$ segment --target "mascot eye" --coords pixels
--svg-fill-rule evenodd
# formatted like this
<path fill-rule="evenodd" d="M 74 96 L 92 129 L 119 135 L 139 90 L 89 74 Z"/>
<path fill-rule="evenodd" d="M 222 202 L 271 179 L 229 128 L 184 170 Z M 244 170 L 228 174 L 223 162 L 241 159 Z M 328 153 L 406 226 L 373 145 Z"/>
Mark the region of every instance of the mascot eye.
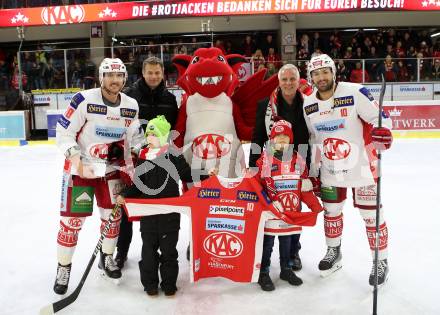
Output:
<path fill-rule="evenodd" d="M 199 61 L 199 57 L 197 56 L 196 56 L 192 59 L 191 64 L 194 64 L 198 62 Z"/>
<path fill-rule="evenodd" d="M 222 56 L 218 56 L 217 59 L 222 62 L 225 63 L 226 63 L 226 61 L 224 57 Z"/>

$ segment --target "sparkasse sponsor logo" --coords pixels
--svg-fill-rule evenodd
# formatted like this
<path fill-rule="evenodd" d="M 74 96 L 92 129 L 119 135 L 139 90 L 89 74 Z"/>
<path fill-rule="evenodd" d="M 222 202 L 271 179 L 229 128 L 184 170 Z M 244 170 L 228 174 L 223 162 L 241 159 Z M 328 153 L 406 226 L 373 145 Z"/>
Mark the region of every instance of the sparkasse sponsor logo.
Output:
<path fill-rule="evenodd" d="M 108 127 L 96 126 L 95 130 L 95 134 L 98 136 L 106 138 L 112 138 L 121 139 L 125 132 L 125 129 L 123 128 L 112 128 Z"/>
<path fill-rule="evenodd" d="M 298 180 L 278 180 L 280 181 L 275 181 L 275 187 L 277 190 L 277 191 L 296 190 L 298 189 Z"/>
<path fill-rule="evenodd" d="M 245 225 L 245 221 L 243 220 L 239 220 L 223 218 L 207 218 L 206 221 L 206 230 L 211 230 L 226 231 L 238 233 L 243 234 L 244 232 Z"/>
<path fill-rule="evenodd" d="M 400 92 L 425 92 L 426 88 L 424 86 L 418 87 L 414 87 L 402 85 L 401 87 L 400 85 Z"/>
<path fill-rule="evenodd" d="M 322 132 L 334 132 L 340 129 L 345 129 L 345 119 L 339 119 L 337 120 L 327 121 L 322 123 L 316 124 L 315 125 L 316 130 Z"/>

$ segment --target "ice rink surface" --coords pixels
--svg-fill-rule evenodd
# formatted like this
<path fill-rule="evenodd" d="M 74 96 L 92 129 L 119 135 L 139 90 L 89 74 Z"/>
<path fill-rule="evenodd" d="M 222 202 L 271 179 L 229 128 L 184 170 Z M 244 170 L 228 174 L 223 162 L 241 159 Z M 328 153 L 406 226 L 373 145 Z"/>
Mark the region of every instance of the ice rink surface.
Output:
<path fill-rule="evenodd" d="M 178 245 L 180 273 L 177 285 L 179 290 L 174 299 L 163 296 L 152 298 L 145 294 L 139 280 L 138 263 L 141 245 L 138 222 L 134 224 L 135 233 L 121 284 L 117 286 L 101 277 L 95 264 L 77 301 L 58 314 L 104 315 L 123 314 L 208 314 L 212 315 L 281 314 L 311 315 L 320 314 L 372 314 L 372 291 L 367 282 L 372 262 L 362 218 L 352 206 L 350 193 L 344 212 L 344 228 L 342 244 L 343 268 L 328 278 L 320 278 L 317 266 L 326 249 L 321 214 L 317 226 L 305 229 L 301 238 L 303 268 L 298 274 L 305 283 L 299 287 L 294 287 L 279 279 L 278 249 L 275 243 L 271 272 L 276 288 L 273 292 L 262 292 L 257 284 L 238 284 L 225 279 L 205 279 L 193 284 L 189 283 L 189 264 L 184 257 L 188 239 L 188 219 L 182 215 L 180 238 Z M 395 141 L 391 150 L 383 154 L 383 178 L 382 200 L 389 231 L 389 252 L 390 278 L 385 288 L 379 292 L 379 315 L 431 315 L 440 314 L 440 214 L 438 182 L 440 175 L 440 140 L 405 139 Z M 39 309 L 57 298 L 52 290 L 56 272 L 56 239 L 59 223 L 59 200 L 63 157 L 54 146 L 0 147 L 0 314 L 38 314 Z M 100 223 L 97 210 L 85 223 L 73 261 L 72 273 L 68 294 L 75 288 L 97 243 Z"/>

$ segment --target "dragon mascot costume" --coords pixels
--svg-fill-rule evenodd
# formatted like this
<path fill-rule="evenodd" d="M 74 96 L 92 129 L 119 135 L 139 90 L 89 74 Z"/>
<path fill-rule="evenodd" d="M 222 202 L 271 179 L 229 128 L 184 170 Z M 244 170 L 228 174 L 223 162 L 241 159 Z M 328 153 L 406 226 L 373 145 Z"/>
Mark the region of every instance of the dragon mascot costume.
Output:
<path fill-rule="evenodd" d="M 266 70 L 258 71 L 240 86 L 237 74 L 240 66 L 247 61 L 243 56 L 236 54 L 224 55 L 220 49 L 214 48 L 201 48 L 195 51 L 194 56 L 184 55 L 177 55 L 172 59 L 179 73 L 178 85 L 186 92 L 183 96 L 175 129 L 178 133 L 173 141 L 176 146 L 183 149 L 185 159 L 195 169 L 203 169 L 208 170 L 216 166 L 219 170 L 219 175 L 226 177 L 239 177 L 245 167 L 244 156 L 241 143 L 251 141 L 253 131 L 258 100 L 268 97 L 273 90 L 278 86 L 278 79 L 276 75 L 264 81 Z"/>

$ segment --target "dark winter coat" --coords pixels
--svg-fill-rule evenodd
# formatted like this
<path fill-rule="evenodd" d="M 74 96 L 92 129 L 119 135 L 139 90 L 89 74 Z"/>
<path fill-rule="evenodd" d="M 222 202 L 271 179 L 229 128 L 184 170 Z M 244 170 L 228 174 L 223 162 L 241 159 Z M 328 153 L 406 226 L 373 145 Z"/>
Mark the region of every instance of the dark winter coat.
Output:
<path fill-rule="evenodd" d="M 127 198 L 140 198 L 151 199 L 173 197 L 177 197 L 180 195 L 179 190 L 179 179 L 186 182 L 191 182 L 206 179 L 208 175 L 200 175 L 200 171 L 192 170 L 182 155 L 174 150 L 171 149 L 152 160 L 146 160 L 140 151 L 134 177 L 134 184 L 123 191 L 121 195 Z M 142 218 L 142 228 L 143 232 L 148 232 L 165 233 L 180 230 L 180 213 L 171 213 L 169 214 L 153 215 Z"/>
<path fill-rule="evenodd" d="M 309 132 L 303 114 L 303 97 L 298 90 L 292 105 L 289 105 L 284 99 L 280 91 L 277 96 L 278 103 L 277 110 L 278 116 L 292 124 L 292 129 L 294 137 L 294 149 L 302 154 L 303 152 L 297 148 L 299 144 L 309 144 Z M 252 145 L 258 145 L 261 149 L 260 153 L 249 154 L 249 167 L 256 167 L 256 162 L 259 158 L 263 149 L 263 147 L 268 140 L 268 137 L 266 129 L 265 121 L 267 106 L 269 106 L 269 99 L 266 99 L 259 102 L 256 115 L 256 121 L 253 133 L 252 141 Z M 310 163 L 310 148 L 307 151 L 307 156 L 305 157 L 308 168 Z"/>
<path fill-rule="evenodd" d="M 173 129 L 177 119 L 178 109 L 176 98 L 172 93 L 167 90 L 163 81 L 161 83 L 158 87 L 153 90 L 147 85 L 143 77 L 136 81 L 133 85 L 124 89 L 123 92 L 137 101 L 139 106 L 139 118 L 141 121 L 142 126 L 144 130 L 148 121 L 154 118 L 158 115 L 164 115 L 167 120 L 171 125 Z"/>

